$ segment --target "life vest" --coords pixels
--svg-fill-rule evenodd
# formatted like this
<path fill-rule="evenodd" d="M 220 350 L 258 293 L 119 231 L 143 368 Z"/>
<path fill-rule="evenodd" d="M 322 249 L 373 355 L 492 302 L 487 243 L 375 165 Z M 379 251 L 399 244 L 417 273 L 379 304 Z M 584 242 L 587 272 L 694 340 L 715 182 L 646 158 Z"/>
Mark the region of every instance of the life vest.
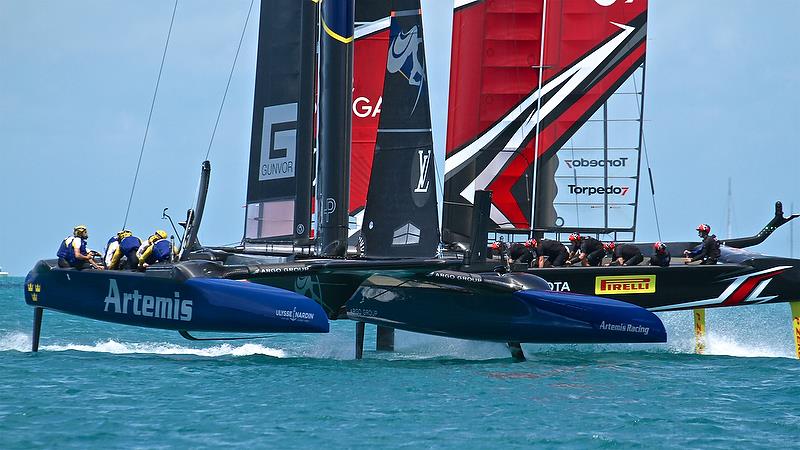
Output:
<path fill-rule="evenodd" d="M 128 255 L 131 251 L 136 251 L 140 248 L 141 244 L 141 240 L 137 237 L 133 236 L 128 236 L 123 239 L 120 243 L 120 250 L 123 255 Z"/>
<path fill-rule="evenodd" d="M 153 248 L 152 251 L 145 262 L 148 264 L 153 264 L 158 262 L 167 261 L 171 260 L 172 252 L 172 245 L 169 240 L 165 239 L 161 239 L 152 244 Z"/>
<path fill-rule="evenodd" d="M 71 265 L 75 265 L 77 262 L 74 251 L 74 240 L 76 239 L 80 242 L 79 251 L 80 255 L 87 255 L 86 246 L 87 245 L 86 240 L 73 236 L 69 236 L 63 240 L 58 250 L 57 255 L 58 258 L 62 258 L 67 261 Z"/>

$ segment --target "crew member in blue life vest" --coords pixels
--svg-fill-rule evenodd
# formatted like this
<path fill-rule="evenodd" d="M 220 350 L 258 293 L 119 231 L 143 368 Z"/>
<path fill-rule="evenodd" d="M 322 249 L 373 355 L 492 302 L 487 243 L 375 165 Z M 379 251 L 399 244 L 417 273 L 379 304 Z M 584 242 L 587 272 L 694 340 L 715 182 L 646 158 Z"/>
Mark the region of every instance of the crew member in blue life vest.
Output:
<path fill-rule="evenodd" d="M 649 265 L 654 266 L 667 267 L 670 265 L 671 257 L 666 245 L 662 241 L 658 241 L 653 244 L 654 254 L 650 258 Z"/>
<path fill-rule="evenodd" d="M 720 244 L 715 235 L 710 235 L 711 227 L 706 224 L 701 224 L 696 228 L 699 237 L 703 239 L 702 243 L 694 249 L 684 251 L 685 261 L 685 265 L 699 260 L 701 265 L 711 265 L 716 264 L 721 254 L 720 249 Z"/>
<path fill-rule="evenodd" d="M 166 237 L 166 233 L 162 230 L 158 230 L 155 234 L 148 239 L 149 244 L 144 251 L 139 258 L 139 266 L 141 269 L 145 269 L 151 265 L 160 262 L 166 262 L 171 261 L 174 254 L 174 250 L 171 242 Z"/>
<path fill-rule="evenodd" d="M 627 244 L 623 243 L 618 245 L 612 241 L 604 244 L 604 248 L 609 256 L 611 257 L 611 262 L 607 265 L 612 266 L 616 266 L 620 265 L 629 266 L 640 264 L 644 259 L 640 249 L 636 246 L 632 244 Z"/>
<path fill-rule="evenodd" d="M 130 230 L 122 230 L 109 240 L 104 258 L 107 269 L 128 269 L 133 270 L 138 267 L 138 258 L 136 254 L 141 245 L 141 241 L 138 237 L 134 236 Z M 124 264 L 121 264 L 124 257 L 125 259 Z"/>
<path fill-rule="evenodd" d="M 86 225 L 79 225 L 73 228 L 73 235 L 68 237 L 63 240 L 57 252 L 58 262 L 58 266 L 62 268 L 69 268 L 84 269 L 90 266 L 101 271 L 103 268 L 93 260 L 93 256 L 98 253 L 87 249 L 88 231 Z"/>

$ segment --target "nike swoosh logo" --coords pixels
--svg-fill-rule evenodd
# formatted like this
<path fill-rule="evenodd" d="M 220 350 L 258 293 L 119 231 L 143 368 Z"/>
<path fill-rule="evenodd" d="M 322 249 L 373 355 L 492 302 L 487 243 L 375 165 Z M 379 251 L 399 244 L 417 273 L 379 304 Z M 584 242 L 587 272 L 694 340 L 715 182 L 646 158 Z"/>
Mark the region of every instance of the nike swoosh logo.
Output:
<path fill-rule="evenodd" d="M 411 42 L 412 38 L 412 34 L 415 34 L 413 30 L 406 33 L 400 32 L 395 39 L 392 45 L 392 51 L 391 53 L 392 57 L 396 59 L 404 56 Z"/>

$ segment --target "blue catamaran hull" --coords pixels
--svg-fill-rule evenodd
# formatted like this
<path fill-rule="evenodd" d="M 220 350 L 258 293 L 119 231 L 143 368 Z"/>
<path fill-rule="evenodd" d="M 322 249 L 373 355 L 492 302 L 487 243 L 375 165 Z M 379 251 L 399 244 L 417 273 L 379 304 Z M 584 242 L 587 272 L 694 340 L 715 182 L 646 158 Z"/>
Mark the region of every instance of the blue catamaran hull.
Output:
<path fill-rule="evenodd" d="M 53 268 L 41 261 L 26 277 L 25 298 L 29 305 L 50 309 L 88 318 L 127 325 L 173 330 L 223 332 L 260 333 L 324 333 L 330 330 L 327 316 L 319 304 L 299 294 L 274 287 L 249 282 L 212 278 L 194 278 L 182 279 L 171 271 L 137 272 L 78 270 Z"/>

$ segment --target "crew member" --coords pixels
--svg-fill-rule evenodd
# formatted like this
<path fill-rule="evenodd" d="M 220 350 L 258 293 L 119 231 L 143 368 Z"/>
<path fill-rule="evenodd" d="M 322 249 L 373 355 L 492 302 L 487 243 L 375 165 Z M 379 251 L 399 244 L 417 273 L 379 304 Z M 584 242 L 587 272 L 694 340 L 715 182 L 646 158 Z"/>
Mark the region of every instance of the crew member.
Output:
<path fill-rule="evenodd" d="M 144 269 L 151 265 L 160 262 L 171 261 L 174 254 L 174 250 L 172 244 L 166 237 L 161 238 L 159 232 L 167 234 L 159 229 L 154 236 L 160 237 L 149 245 L 139 258 L 139 268 Z"/>
<path fill-rule="evenodd" d="M 567 248 L 561 242 L 548 239 L 532 239 L 526 242 L 527 247 L 534 249 L 533 251 L 538 259 L 538 268 L 551 267 L 558 267 L 562 266 L 566 263 L 568 256 Z"/>
<path fill-rule="evenodd" d="M 105 257 L 106 267 L 113 270 L 126 268 L 132 270 L 138 268 L 138 262 L 137 251 L 141 245 L 141 241 L 138 237 L 134 236 L 130 230 L 122 230 L 110 240 L 107 248 Z M 125 259 L 125 263 L 121 264 L 123 256 Z"/>
<path fill-rule="evenodd" d="M 582 266 L 600 266 L 605 255 L 605 250 L 601 241 L 590 236 L 581 236 L 575 232 L 570 237 L 572 244 L 572 248 L 578 250 L 573 250 L 571 258 L 568 262 L 568 265 L 573 265 L 580 262 Z M 576 236 L 574 240 L 572 236 Z"/>
<path fill-rule="evenodd" d="M 120 235 L 121 232 L 119 232 L 114 235 L 107 241 L 106 248 L 104 254 L 104 263 L 106 268 L 111 269 L 113 257 L 116 251 L 119 247 Z"/>
<path fill-rule="evenodd" d="M 657 241 L 653 246 L 654 252 L 653 256 L 651 256 L 649 261 L 649 265 L 653 266 L 668 267 L 670 264 L 671 256 L 668 250 L 666 245 L 661 241 Z"/>
<path fill-rule="evenodd" d="M 604 248 L 612 260 L 608 265 L 613 266 L 621 265 L 628 266 L 639 265 L 644 259 L 640 249 L 636 245 L 624 243 L 622 244 L 617 244 L 612 241 L 604 244 Z"/>
<path fill-rule="evenodd" d="M 574 232 L 569 235 L 569 240 L 570 244 L 568 261 L 572 261 L 575 258 L 577 258 L 580 249 L 581 243 L 581 236 L 578 232 Z"/>
<path fill-rule="evenodd" d="M 154 234 L 150 236 L 147 240 L 141 244 L 136 253 L 137 259 L 141 260 L 144 253 L 152 244 L 161 239 L 167 239 L 167 233 L 163 230 L 156 230 Z"/>
<path fill-rule="evenodd" d="M 711 227 L 706 224 L 701 224 L 696 228 L 699 237 L 703 239 L 702 243 L 692 251 L 684 250 L 685 264 L 697 261 L 701 261 L 700 265 L 709 265 L 716 264 L 721 254 L 720 249 L 720 244 L 715 235 L 710 235 Z"/>
<path fill-rule="evenodd" d="M 534 260 L 533 248 L 530 240 L 524 243 L 512 243 L 509 247 L 508 255 L 509 255 L 509 264 L 520 263 L 530 265 Z"/>
<path fill-rule="evenodd" d="M 57 252 L 58 262 L 58 266 L 62 268 L 69 268 L 84 269 L 89 266 L 102 271 L 102 267 L 93 260 L 93 256 L 98 253 L 86 248 L 88 239 L 88 230 L 85 225 L 79 225 L 73 228 L 73 235 L 68 237 L 63 240 Z"/>

